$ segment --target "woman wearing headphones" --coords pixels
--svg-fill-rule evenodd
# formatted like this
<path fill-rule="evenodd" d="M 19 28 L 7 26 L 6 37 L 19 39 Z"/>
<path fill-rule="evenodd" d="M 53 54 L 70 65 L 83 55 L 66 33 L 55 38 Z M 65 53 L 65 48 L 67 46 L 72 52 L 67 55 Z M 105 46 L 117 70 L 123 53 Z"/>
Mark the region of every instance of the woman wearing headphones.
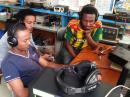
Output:
<path fill-rule="evenodd" d="M 94 49 L 97 47 L 97 42 L 102 39 L 102 24 L 99 20 L 98 22 L 98 17 L 99 15 L 97 10 L 93 5 L 89 4 L 84 6 L 83 7 L 79 14 L 79 20 L 75 19 L 71 20 L 68 24 L 67 28 L 66 28 L 64 37 L 65 39 L 65 44 L 64 42 L 65 47 L 62 52 L 62 55 L 64 59 L 63 60 L 64 64 L 68 64 L 81 50 L 83 48 L 87 46 L 89 46 Z"/>
<path fill-rule="evenodd" d="M 1 64 L 3 74 L 4 76 L 5 81 L 10 85 L 12 89 L 16 96 L 17 97 L 28 97 L 28 87 L 29 83 L 38 77 L 39 74 L 41 74 L 45 67 L 56 68 L 60 67 L 64 67 L 65 65 L 56 64 L 51 62 L 47 60 L 43 57 L 38 54 L 36 48 L 30 45 L 30 30 L 28 30 L 26 26 L 22 23 L 17 23 L 10 29 L 12 30 L 8 31 L 9 35 L 7 39 L 8 43 L 12 48 L 9 50 L 7 55 L 2 62 L 2 66 Z"/>

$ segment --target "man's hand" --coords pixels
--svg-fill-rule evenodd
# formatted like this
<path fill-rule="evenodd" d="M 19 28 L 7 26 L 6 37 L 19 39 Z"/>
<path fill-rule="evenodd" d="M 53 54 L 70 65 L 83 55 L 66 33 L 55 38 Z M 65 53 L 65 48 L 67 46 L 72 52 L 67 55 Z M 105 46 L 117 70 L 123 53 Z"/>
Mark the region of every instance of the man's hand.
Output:
<path fill-rule="evenodd" d="M 94 29 L 91 29 L 89 30 L 84 31 L 83 35 L 84 33 L 85 35 L 86 36 L 90 36 L 93 30 Z"/>
<path fill-rule="evenodd" d="M 97 47 L 97 43 L 93 40 L 91 34 L 93 34 L 93 29 L 88 30 L 84 31 L 84 33 L 83 33 L 86 38 L 88 46 L 89 46 L 93 49 L 95 49 Z M 92 26 L 92 28 L 93 28 L 93 27 Z"/>
<path fill-rule="evenodd" d="M 101 75 L 97 75 L 99 81 L 103 79 L 102 78 Z"/>
<path fill-rule="evenodd" d="M 54 57 L 52 55 L 48 54 L 45 54 L 41 57 L 48 61 L 53 62 L 54 62 Z"/>
<path fill-rule="evenodd" d="M 49 54 L 45 54 L 41 56 L 43 57 L 42 58 L 46 59 L 46 61 L 49 57 Z"/>

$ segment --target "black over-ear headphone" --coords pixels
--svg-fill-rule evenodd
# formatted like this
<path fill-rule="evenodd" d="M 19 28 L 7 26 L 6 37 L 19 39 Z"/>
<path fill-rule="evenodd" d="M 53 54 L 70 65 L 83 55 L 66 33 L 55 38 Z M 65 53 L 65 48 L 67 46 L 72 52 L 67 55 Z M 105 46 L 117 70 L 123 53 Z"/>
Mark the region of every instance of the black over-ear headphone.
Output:
<path fill-rule="evenodd" d="M 13 47 L 17 46 L 18 45 L 18 41 L 15 35 L 16 34 L 16 30 L 19 25 L 24 25 L 24 23 L 20 23 L 18 22 L 16 23 L 10 27 L 11 28 L 7 31 L 8 35 L 7 41 L 10 46 Z"/>
<path fill-rule="evenodd" d="M 96 22 L 98 20 L 99 14 L 98 10 L 93 6 L 95 5 L 89 4 L 88 4 L 84 6 L 83 7 L 79 13 L 79 18 L 81 21 L 81 14 L 84 14 L 82 13 L 86 10 L 84 9 L 90 8 L 95 10 L 96 14 L 94 15 L 96 15 L 95 20 Z"/>
<path fill-rule="evenodd" d="M 64 92 L 69 95 L 73 95 L 79 93 L 85 93 L 89 92 L 93 90 L 97 87 L 100 82 L 97 77 L 98 74 L 99 76 L 99 71 L 96 69 L 94 64 L 90 62 L 86 61 L 82 61 L 84 62 L 81 62 L 77 65 L 61 69 L 57 75 L 56 78 L 56 80 L 60 89 Z M 85 77 L 85 79 L 81 82 L 79 83 L 84 83 L 84 85 L 80 87 L 75 87 L 71 85 L 67 84 L 68 83 L 64 81 L 65 77 L 69 75 L 64 76 L 65 72 L 70 72 L 71 75 L 74 71 L 75 72 L 77 77 L 78 75 L 80 78 Z M 70 82 L 74 82 L 76 81 L 72 81 Z"/>

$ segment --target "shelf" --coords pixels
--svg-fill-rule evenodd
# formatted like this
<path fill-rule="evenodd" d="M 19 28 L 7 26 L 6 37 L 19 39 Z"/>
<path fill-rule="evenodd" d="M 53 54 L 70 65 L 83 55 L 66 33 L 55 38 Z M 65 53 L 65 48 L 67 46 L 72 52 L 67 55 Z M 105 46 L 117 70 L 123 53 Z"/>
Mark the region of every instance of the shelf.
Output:
<path fill-rule="evenodd" d="M 67 11 L 66 13 L 60 12 L 55 12 L 50 10 L 42 9 L 34 8 L 30 8 L 37 12 L 45 13 L 49 14 L 58 15 L 67 16 Z"/>
<path fill-rule="evenodd" d="M 69 17 L 78 18 L 79 16 L 77 12 L 69 12 L 67 16 Z"/>
<path fill-rule="evenodd" d="M 51 32 L 56 33 L 57 31 L 60 27 L 55 26 L 57 27 L 52 27 L 44 26 L 39 24 L 35 24 L 34 28 L 47 31 Z M 0 21 L 5 22 L 7 22 L 5 21 L 9 18 L 6 16 L 0 16 Z"/>
<path fill-rule="evenodd" d="M 42 9 L 34 8 L 30 8 L 33 10 L 37 12 L 44 13 L 46 13 L 56 15 L 60 15 L 67 16 L 67 11 L 66 13 L 62 12 L 56 12 L 49 10 L 41 8 Z M 5 7 L 13 8 L 18 9 L 22 9 L 27 8 L 29 7 L 23 6 L 7 5 L 1 4 L 0 4 L 0 6 Z"/>
<path fill-rule="evenodd" d="M 103 19 L 103 16 L 99 16 L 99 18 L 98 19 L 103 22 L 106 22 L 116 24 L 125 24 L 130 26 L 130 23 L 119 22 L 111 20 L 105 19 Z"/>
<path fill-rule="evenodd" d="M 103 16 L 99 16 L 99 18 L 98 19 L 103 22 L 106 22 L 116 24 L 125 24 L 130 26 L 130 23 L 119 22 L 111 20 L 105 19 L 103 19 Z M 70 12 L 69 14 L 68 12 L 68 17 L 72 17 L 77 18 L 79 17 L 78 13 L 74 12 Z"/>
<path fill-rule="evenodd" d="M 26 7 L 20 6 L 11 5 L 7 4 L 9 5 L 5 4 L 0 4 L 0 6 L 5 7 L 13 8 L 18 9 L 24 9 Z"/>
<path fill-rule="evenodd" d="M 57 29 L 60 29 L 60 27 L 50 27 L 37 24 L 35 24 L 34 28 L 47 31 L 55 33 L 59 30 Z"/>
<path fill-rule="evenodd" d="M 76 18 L 80 17 L 79 16 L 77 12 L 54 12 L 54 11 L 41 8 L 42 9 L 38 8 L 30 8 L 33 10 L 37 12 L 48 14 L 54 15 L 58 15 L 61 16 L 61 23 L 62 27 L 65 27 L 68 23 L 68 17 Z M 29 8 L 27 6 L 23 6 L 24 4 L 24 0 L 20 0 L 20 2 L 19 6 L 17 6 L 13 4 L 12 5 L 8 4 L 9 5 L 5 4 L 7 5 L 3 4 L 0 4 L 0 6 L 5 7 L 7 7 L 16 9 L 20 9 Z M 99 16 L 99 18 L 98 19 L 103 22 L 106 22 L 116 24 L 124 24 L 130 26 L 130 23 L 118 22 L 111 20 L 103 19 L 103 16 Z M 38 28 L 42 29 L 45 27 L 40 27 Z M 47 28 L 46 26 L 45 29 Z M 52 31 L 54 30 L 49 30 Z"/>
<path fill-rule="evenodd" d="M 33 10 L 37 12 L 49 14 L 56 15 L 60 15 L 62 20 L 61 23 L 63 28 L 64 27 L 66 26 L 68 22 L 67 21 L 68 13 L 66 12 L 56 12 L 49 10 L 41 8 L 42 9 L 34 8 L 30 8 Z M 0 6 L 5 7 L 7 7 L 17 9 L 22 9 L 27 8 L 29 7 L 23 6 L 19 6 L 11 5 L 7 4 L 9 5 L 0 4 Z"/>

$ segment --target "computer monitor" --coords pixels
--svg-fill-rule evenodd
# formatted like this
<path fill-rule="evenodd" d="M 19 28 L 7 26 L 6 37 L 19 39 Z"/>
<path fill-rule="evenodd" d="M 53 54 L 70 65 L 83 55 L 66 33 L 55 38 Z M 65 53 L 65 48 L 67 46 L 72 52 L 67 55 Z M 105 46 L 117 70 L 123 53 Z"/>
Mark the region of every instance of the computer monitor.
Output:
<path fill-rule="evenodd" d="M 103 40 L 102 41 L 110 42 L 117 43 L 117 39 L 119 30 L 120 29 L 116 27 L 106 26 L 103 25 Z"/>

